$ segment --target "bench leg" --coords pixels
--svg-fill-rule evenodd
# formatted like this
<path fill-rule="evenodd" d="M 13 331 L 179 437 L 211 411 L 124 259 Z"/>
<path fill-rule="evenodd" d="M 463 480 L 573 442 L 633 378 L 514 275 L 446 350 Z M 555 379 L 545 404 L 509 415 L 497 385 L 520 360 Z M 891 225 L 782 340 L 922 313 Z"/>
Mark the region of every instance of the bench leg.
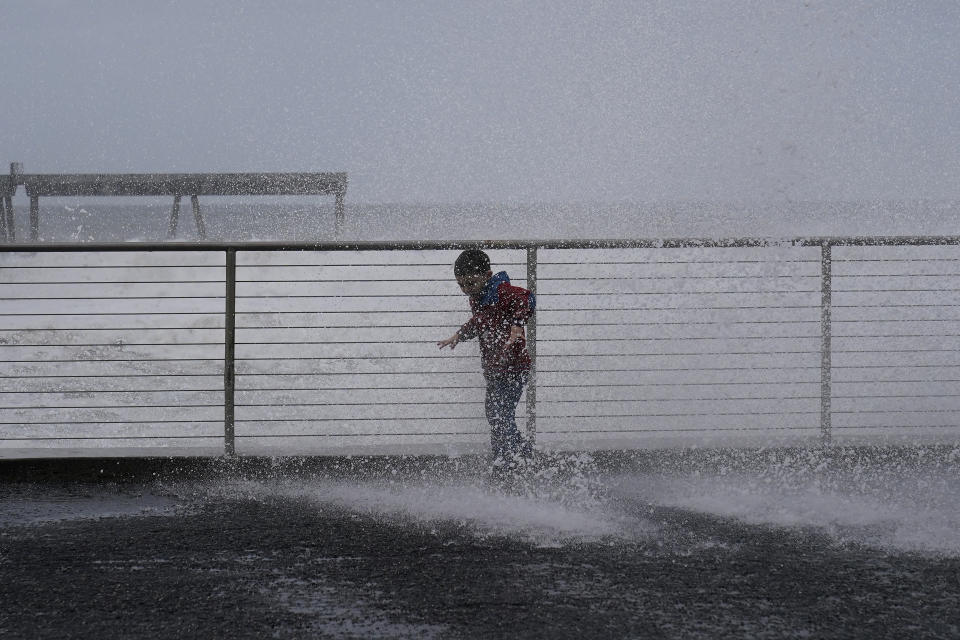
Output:
<path fill-rule="evenodd" d="M 168 228 L 168 239 L 172 239 L 175 237 L 177 229 L 180 210 L 181 199 L 181 195 L 175 195 Z"/>
<path fill-rule="evenodd" d="M 191 202 L 198 234 L 201 239 L 206 239 L 206 233 L 205 226 L 201 212 L 198 197 L 196 194 L 191 197 Z"/>

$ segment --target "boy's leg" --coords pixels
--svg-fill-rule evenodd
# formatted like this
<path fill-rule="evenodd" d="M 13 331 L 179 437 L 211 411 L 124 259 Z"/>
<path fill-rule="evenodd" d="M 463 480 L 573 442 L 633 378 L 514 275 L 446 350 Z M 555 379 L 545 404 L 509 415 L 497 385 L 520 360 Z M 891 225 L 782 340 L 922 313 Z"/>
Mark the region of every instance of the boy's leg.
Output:
<path fill-rule="evenodd" d="M 529 444 L 520 432 L 516 424 L 515 412 L 527 380 L 526 371 L 503 376 L 487 378 L 486 400 L 485 404 L 486 416 L 491 428 L 491 446 L 494 457 L 506 462 L 519 455 L 530 456 Z"/>

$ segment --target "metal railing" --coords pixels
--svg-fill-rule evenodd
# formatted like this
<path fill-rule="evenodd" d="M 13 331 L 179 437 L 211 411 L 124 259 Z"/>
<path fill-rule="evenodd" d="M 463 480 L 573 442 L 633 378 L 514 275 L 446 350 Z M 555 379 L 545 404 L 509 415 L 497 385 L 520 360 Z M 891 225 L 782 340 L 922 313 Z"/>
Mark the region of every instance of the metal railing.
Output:
<path fill-rule="evenodd" d="M 515 282 L 537 292 L 539 310 L 527 329 L 534 365 L 526 396 L 527 434 L 545 446 L 653 446 L 672 444 L 799 442 L 824 445 L 852 438 L 956 439 L 960 422 L 960 364 L 954 342 L 960 335 L 960 237 L 839 238 L 445 242 L 39 244 L 0 246 L 0 383 L 0 446 L 141 446 L 146 442 L 220 449 L 227 454 L 267 451 L 338 451 L 363 446 L 392 450 L 483 448 L 486 434 L 476 353 L 439 354 L 433 344 L 467 319 L 466 305 L 448 273 L 456 251 L 477 245 L 489 251 L 496 265 L 526 272 Z"/>

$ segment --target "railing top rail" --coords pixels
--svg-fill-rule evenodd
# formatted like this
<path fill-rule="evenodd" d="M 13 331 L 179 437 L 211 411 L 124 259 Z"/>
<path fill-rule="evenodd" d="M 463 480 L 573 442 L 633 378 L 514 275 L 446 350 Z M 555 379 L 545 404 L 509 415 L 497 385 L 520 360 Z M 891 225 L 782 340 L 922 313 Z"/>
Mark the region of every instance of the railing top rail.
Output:
<path fill-rule="evenodd" d="M 188 242 L 60 243 L 17 243 L 0 245 L 0 252 L 56 252 L 203 251 L 339 251 L 390 250 L 456 250 L 470 248 L 497 249 L 604 249 L 627 248 L 723 248 L 845 246 L 917 246 L 960 245 L 960 236 L 866 236 L 826 237 L 765 238 L 693 238 L 540 240 L 452 240 L 430 241 L 425 240 L 395 241 L 324 241 Z"/>
<path fill-rule="evenodd" d="M 54 196 L 128 196 L 229 195 L 344 195 L 349 181 L 346 173 L 262 173 L 172 174 L 148 173 L 144 174 L 20 174 L 4 178 L 9 182 L 24 185 L 29 197 Z"/>

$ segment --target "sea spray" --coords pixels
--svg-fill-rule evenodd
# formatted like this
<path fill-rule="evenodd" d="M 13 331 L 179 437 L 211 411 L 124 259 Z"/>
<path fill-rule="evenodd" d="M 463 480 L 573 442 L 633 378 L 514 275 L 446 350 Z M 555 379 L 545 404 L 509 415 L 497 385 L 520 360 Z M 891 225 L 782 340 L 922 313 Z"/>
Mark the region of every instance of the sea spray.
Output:
<path fill-rule="evenodd" d="M 443 458 L 347 458 L 331 460 L 318 467 L 315 459 L 267 459 L 238 473 L 225 462 L 223 474 L 199 481 L 167 483 L 168 491 L 193 502 L 247 501 L 298 500 L 305 508 L 346 510 L 356 516 L 420 527 L 455 525 L 480 536 L 499 535 L 524 538 L 540 545 L 638 535 L 650 530 L 644 523 L 630 522 L 607 508 L 599 474 L 591 455 L 584 453 L 539 454 L 530 464 L 514 471 L 511 477 L 492 482 L 485 457 Z"/>
<path fill-rule="evenodd" d="M 815 530 L 830 537 L 837 544 L 865 545 L 894 552 L 905 551 L 960 557 L 960 486 L 956 450 L 948 448 L 858 449 L 835 449 L 722 453 L 702 458 L 711 462 L 695 468 L 674 466 L 623 474 L 609 480 L 611 495 L 651 504 L 736 520 L 753 525 Z"/>

